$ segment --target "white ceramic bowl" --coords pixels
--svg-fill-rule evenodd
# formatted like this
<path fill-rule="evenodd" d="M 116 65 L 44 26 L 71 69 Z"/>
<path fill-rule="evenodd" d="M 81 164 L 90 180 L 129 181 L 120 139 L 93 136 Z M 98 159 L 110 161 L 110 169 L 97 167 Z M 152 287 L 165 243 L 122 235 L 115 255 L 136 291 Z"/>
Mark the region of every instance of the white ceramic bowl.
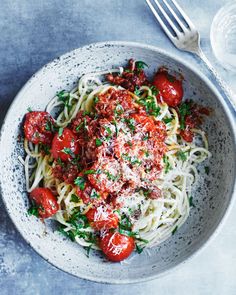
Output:
<path fill-rule="evenodd" d="M 8 213 L 25 240 L 43 257 L 52 264 L 65 271 L 79 277 L 99 282 L 116 283 L 126 283 L 139 282 L 155 278 L 175 267 L 199 250 L 213 234 L 223 218 L 231 202 L 234 189 L 236 164 L 234 119 L 223 100 L 215 88 L 200 72 L 183 62 L 155 47 L 129 42 L 110 42 L 95 44 L 78 49 L 64 55 L 45 66 L 30 79 L 18 94 L 9 110 L 2 128 L 0 147 L 0 175 L 2 194 Z M 208 176 L 204 172 L 194 193 L 194 199 L 195 207 L 191 209 L 190 215 L 187 221 L 174 235 L 161 245 L 150 250 L 139 255 L 135 254 L 125 263 L 110 263 L 97 252 L 93 253 L 88 259 L 85 255 L 85 251 L 78 245 L 63 237 L 56 230 L 56 224 L 51 221 L 47 221 L 45 235 L 45 225 L 39 220 L 32 216 L 27 216 L 28 200 L 25 188 L 23 168 L 18 160 L 18 155 L 24 155 L 22 145 L 18 143 L 17 136 L 21 133 L 22 121 L 29 106 L 36 110 L 43 110 L 51 97 L 59 90 L 72 88 L 82 74 L 93 71 L 107 69 L 126 64 L 127 60 L 132 57 L 137 60 L 142 60 L 150 65 L 148 71 L 151 76 L 158 66 L 164 65 L 171 69 L 182 73 L 185 78 L 184 85 L 185 97 L 192 98 L 201 104 L 211 108 L 213 112 L 203 127 L 207 132 L 209 140 L 209 148 L 213 156 L 207 165 L 211 168 Z M 199 167 L 200 171 L 205 167 Z"/>

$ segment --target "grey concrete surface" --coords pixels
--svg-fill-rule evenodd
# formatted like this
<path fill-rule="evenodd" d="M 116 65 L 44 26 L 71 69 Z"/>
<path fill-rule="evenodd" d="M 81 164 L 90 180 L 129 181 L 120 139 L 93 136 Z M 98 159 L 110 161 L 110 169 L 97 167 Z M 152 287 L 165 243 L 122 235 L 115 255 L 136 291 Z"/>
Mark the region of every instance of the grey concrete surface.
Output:
<path fill-rule="evenodd" d="M 190 62 L 208 75 L 203 65 L 191 55 L 177 51 L 168 40 L 163 33 L 147 8 L 144 0 L 12 0 L 0 0 L 0 125 L 11 102 L 18 91 L 36 70 L 49 61 L 65 52 L 92 42 L 110 40 L 118 40 L 137 41 L 158 46 L 181 57 Z M 0 201 L 0 295 L 17 294 L 44 294 L 87 294 L 134 294 L 138 295 L 147 294 L 189 294 L 193 295 L 204 294 L 236 294 L 236 232 L 235 228 L 236 220 L 236 207 L 234 206 L 228 219 L 218 236 L 199 254 L 180 268 L 167 276 L 154 281 L 140 284 L 120 286 L 106 285 L 81 280 L 64 273 L 49 264 L 36 254 L 26 243 L 14 227 L 5 210 L 2 201 Z M 212 19 L 219 8 L 228 1 L 216 0 L 178 0 L 201 32 L 203 49 L 218 70 L 235 91 L 236 90 L 235 75 L 223 69 L 216 61 L 212 53 L 209 41 L 209 32 Z"/>

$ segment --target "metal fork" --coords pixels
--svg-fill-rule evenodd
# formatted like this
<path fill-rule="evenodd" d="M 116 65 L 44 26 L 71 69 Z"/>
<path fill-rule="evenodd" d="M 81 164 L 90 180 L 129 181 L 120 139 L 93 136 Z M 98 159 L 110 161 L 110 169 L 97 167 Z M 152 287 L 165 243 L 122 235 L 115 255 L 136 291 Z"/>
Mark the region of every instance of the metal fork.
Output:
<path fill-rule="evenodd" d="M 228 101 L 236 112 L 236 96 L 222 79 L 211 64 L 210 62 L 203 52 L 200 46 L 200 35 L 199 33 L 190 19 L 176 1 L 177 0 L 169 0 L 172 2 L 172 6 L 165 0 L 161 0 L 165 5 L 161 5 L 159 0 L 153 0 L 153 1 L 159 10 L 160 14 L 151 2 L 150 0 L 146 0 L 147 3 L 154 15 L 165 32 L 169 38 L 178 49 L 193 53 L 197 55 L 204 63 L 210 71 L 215 78 L 219 85 L 223 91 Z M 181 21 L 176 12 L 181 15 L 182 19 Z M 179 27 L 171 20 L 174 19 L 176 23 L 178 23 Z M 183 21 L 184 19 L 186 26 Z M 171 14 L 171 18 L 169 17 Z"/>

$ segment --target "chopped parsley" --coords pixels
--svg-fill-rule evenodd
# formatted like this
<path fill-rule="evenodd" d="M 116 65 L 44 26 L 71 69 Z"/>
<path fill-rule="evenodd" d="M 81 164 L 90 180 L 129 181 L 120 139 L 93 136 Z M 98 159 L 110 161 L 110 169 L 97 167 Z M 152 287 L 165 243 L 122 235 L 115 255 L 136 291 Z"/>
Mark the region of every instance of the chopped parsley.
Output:
<path fill-rule="evenodd" d="M 136 244 L 136 252 L 139 254 L 141 254 L 143 251 L 145 247 L 140 247 L 140 246 Z"/>
<path fill-rule="evenodd" d="M 64 147 L 62 150 L 62 152 L 71 156 L 74 157 L 74 155 L 73 151 L 69 148 Z"/>
<path fill-rule="evenodd" d="M 167 124 L 171 122 L 172 122 L 173 118 L 173 117 L 169 118 L 164 118 L 163 121 L 166 125 Z"/>
<path fill-rule="evenodd" d="M 101 197 L 100 196 L 95 189 L 92 189 L 90 196 L 93 200 L 94 199 Z"/>
<path fill-rule="evenodd" d="M 184 161 L 188 160 L 187 159 L 186 152 L 184 152 L 180 150 L 180 152 L 179 150 L 176 154 L 178 159 Z"/>
<path fill-rule="evenodd" d="M 76 130 L 77 133 L 82 127 L 84 125 L 84 121 L 82 122 L 77 126 L 75 130 Z"/>
<path fill-rule="evenodd" d="M 141 94 L 141 90 L 136 86 L 134 92 L 135 95 L 138 96 Z"/>
<path fill-rule="evenodd" d="M 52 131 L 53 132 L 54 131 L 54 127 L 51 121 L 49 120 L 48 120 L 45 125 L 45 130 L 48 131 Z"/>
<path fill-rule="evenodd" d="M 183 130 L 185 129 L 185 118 L 187 114 L 188 116 L 191 112 L 190 111 L 190 104 L 186 103 L 182 103 L 179 107 L 180 123 L 180 129 Z"/>
<path fill-rule="evenodd" d="M 61 137 L 64 129 L 62 128 L 64 127 L 60 127 L 58 131 L 58 136 Z"/>
<path fill-rule="evenodd" d="M 87 217 L 79 212 L 75 211 L 67 221 L 69 223 L 72 225 L 72 229 L 68 231 L 65 231 L 65 226 L 63 225 L 60 226 L 58 230 L 59 232 L 65 236 L 70 238 L 73 241 L 75 241 L 75 237 L 77 236 L 80 238 L 82 238 L 87 242 L 94 244 L 96 243 L 96 236 L 91 232 L 84 231 L 85 228 L 89 227 L 89 223 Z"/>
<path fill-rule="evenodd" d="M 210 170 L 208 166 L 205 166 L 204 169 L 206 174 L 208 175 L 209 174 L 209 170 Z"/>
<path fill-rule="evenodd" d="M 70 200 L 71 202 L 75 202 L 75 203 L 79 202 L 79 198 L 74 194 L 72 194 Z"/>
<path fill-rule="evenodd" d="M 90 174 L 94 174 L 97 172 L 95 170 L 92 169 L 84 171 L 85 176 L 86 175 Z"/>
<path fill-rule="evenodd" d="M 74 180 L 74 184 L 80 188 L 82 190 L 86 189 L 85 188 L 85 179 L 83 177 L 79 176 Z"/>
<path fill-rule="evenodd" d="M 101 146 L 102 144 L 102 140 L 98 138 L 97 137 L 95 142 L 97 147 Z"/>
<path fill-rule="evenodd" d="M 117 125 L 117 123 L 114 119 L 112 122 L 113 125 L 114 123 L 116 136 L 118 136 L 118 132 L 119 132 Z"/>
<path fill-rule="evenodd" d="M 118 116 L 124 113 L 124 110 L 121 104 L 118 104 L 115 108 L 114 113 L 117 117 Z"/>
<path fill-rule="evenodd" d="M 58 158 L 57 160 L 57 164 L 61 166 L 64 166 L 65 165 L 61 159 L 62 158 Z"/>
<path fill-rule="evenodd" d="M 148 66 L 145 62 L 141 61 L 136 61 L 135 64 L 136 68 L 139 69 L 144 69 L 145 67 L 149 67 Z"/>
<path fill-rule="evenodd" d="M 35 204 L 31 204 L 33 205 L 27 210 L 29 211 L 27 211 L 29 215 L 33 215 L 37 217 L 39 216 L 38 208 L 39 209 Z"/>
<path fill-rule="evenodd" d="M 115 181 L 119 179 L 121 177 L 118 175 L 115 176 L 113 175 L 109 172 L 108 171 L 104 171 L 104 172 L 106 175 L 109 181 L 110 180 Z"/>
<path fill-rule="evenodd" d="M 111 127 L 104 126 L 104 129 L 107 131 L 108 135 L 111 135 L 112 133 L 111 129 L 109 128 Z"/>
<path fill-rule="evenodd" d="M 177 226 L 172 230 L 172 234 L 173 236 L 176 232 L 178 228 L 178 226 Z"/>
<path fill-rule="evenodd" d="M 135 119 L 131 118 L 125 118 L 124 120 L 127 124 L 127 125 L 130 129 L 131 131 L 135 131 Z"/>
<path fill-rule="evenodd" d="M 88 246 L 84 246 L 84 248 L 86 251 L 86 255 L 89 259 L 90 252 L 92 248 L 92 245 L 94 244 L 92 244 Z"/>
<path fill-rule="evenodd" d="M 155 87 L 154 85 L 149 88 L 152 90 L 152 94 L 156 96 L 157 94 L 158 96 L 159 91 L 156 87 L 156 85 Z"/>
<path fill-rule="evenodd" d="M 39 151 L 44 153 L 45 155 L 49 155 L 50 153 L 50 147 L 47 145 L 40 143 L 39 144 Z"/>
<path fill-rule="evenodd" d="M 87 116 L 85 115 L 89 116 L 90 114 L 90 112 L 88 111 L 84 111 L 83 114 L 83 116 Z"/>
<path fill-rule="evenodd" d="M 167 78 L 169 81 L 169 82 L 173 83 L 175 81 L 175 77 L 167 73 Z"/>
<path fill-rule="evenodd" d="M 194 203 L 193 202 L 193 197 L 191 196 L 188 198 L 189 202 L 189 206 L 191 207 L 195 207 Z"/>
<path fill-rule="evenodd" d="M 146 157 L 149 157 L 149 152 L 148 151 L 144 151 Z"/>
<path fill-rule="evenodd" d="M 159 115 L 160 109 L 159 105 L 158 107 L 154 98 L 155 97 L 150 96 L 146 97 L 148 98 L 142 98 L 138 100 L 136 100 L 137 103 L 145 107 L 146 113 L 150 115 L 155 116 L 155 117 Z"/>
<path fill-rule="evenodd" d="M 163 161 L 165 165 L 165 173 L 168 173 L 169 171 L 170 169 L 171 171 L 172 167 L 169 161 L 167 156 L 165 154 L 163 157 Z"/>
<path fill-rule="evenodd" d="M 145 135 L 143 138 L 144 142 L 145 141 L 149 139 L 149 135 Z"/>
<path fill-rule="evenodd" d="M 99 102 L 99 98 L 97 96 L 93 98 L 94 104 L 97 104 Z"/>
<path fill-rule="evenodd" d="M 58 230 L 61 234 L 69 238 L 70 238 L 71 241 L 75 241 L 75 235 L 70 229 L 69 231 L 65 231 L 63 226 L 60 226 Z"/>
<path fill-rule="evenodd" d="M 70 94 L 64 90 L 61 91 L 57 93 L 58 101 L 62 102 L 68 110 L 70 113 L 70 111 L 72 107 L 69 103 L 70 98 Z"/>
<path fill-rule="evenodd" d="M 30 107 L 28 107 L 27 110 L 28 112 L 32 112 L 32 108 Z"/>
<path fill-rule="evenodd" d="M 122 154 L 122 158 L 125 160 L 129 161 L 132 165 L 136 164 L 140 165 L 142 164 L 142 160 L 141 162 L 137 157 L 133 157 L 129 156 L 126 152 L 126 154 Z"/>

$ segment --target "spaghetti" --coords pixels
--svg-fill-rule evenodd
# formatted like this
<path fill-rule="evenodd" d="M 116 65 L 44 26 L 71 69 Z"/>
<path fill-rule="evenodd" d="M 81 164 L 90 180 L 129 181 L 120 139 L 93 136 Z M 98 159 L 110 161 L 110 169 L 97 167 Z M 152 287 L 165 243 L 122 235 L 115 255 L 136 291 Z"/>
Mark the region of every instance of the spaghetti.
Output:
<path fill-rule="evenodd" d="M 134 248 L 140 253 L 144 247 L 151 247 L 159 244 L 171 236 L 187 220 L 192 200 L 192 189 L 198 180 L 198 171 L 196 166 L 210 156 L 206 134 L 199 128 L 203 116 L 208 112 L 191 102 L 182 102 L 182 82 L 173 76 L 169 75 L 166 69 L 160 69 L 150 84 L 143 70 L 145 63 L 131 60 L 127 68 L 122 68 L 101 72 L 86 74 L 79 79 L 78 86 L 69 92 L 61 90 L 48 104 L 45 112 L 32 112 L 27 114 L 24 128 L 25 132 L 24 147 L 27 157 L 21 160 L 25 168 L 26 186 L 33 204 L 30 212 L 42 218 L 51 216 L 61 224 L 60 231 L 84 247 L 102 250 L 111 261 L 119 261 L 128 257 Z M 168 93 L 168 87 L 173 91 Z M 47 192 L 39 189 L 47 189 Z"/>

